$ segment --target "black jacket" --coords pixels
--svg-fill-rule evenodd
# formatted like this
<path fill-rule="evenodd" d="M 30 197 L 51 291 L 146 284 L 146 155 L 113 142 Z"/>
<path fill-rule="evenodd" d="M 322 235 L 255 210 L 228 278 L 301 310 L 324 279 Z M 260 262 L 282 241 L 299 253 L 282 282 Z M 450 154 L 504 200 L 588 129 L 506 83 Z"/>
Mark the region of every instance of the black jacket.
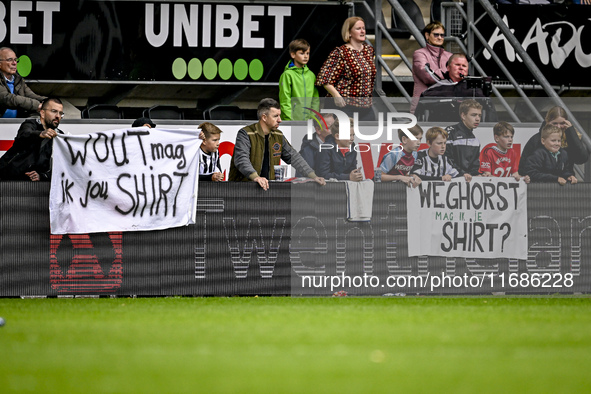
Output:
<path fill-rule="evenodd" d="M 357 168 L 357 153 L 355 150 L 355 144 L 350 145 L 351 150 L 343 156 L 342 151 L 338 150 L 336 142 L 331 142 L 333 149 L 324 149 L 317 155 L 317 175 L 326 179 L 334 178 L 338 180 L 349 180 L 350 173 Z"/>
<path fill-rule="evenodd" d="M 573 163 L 569 160 L 568 155 L 565 149 L 561 148 L 557 159 L 555 159 L 547 149 L 543 147 L 537 149 L 534 153 L 527 157 L 526 162 L 528 172 L 521 175 L 529 175 L 532 182 L 558 182 L 559 177 L 566 179 L 574 174 L 573 167 Z"/>
<path fill-rule="evenodd" d="M 565 132 L 567 145 L 565 149 L 572 164 L 585 164 L 589 159 L 589 152 L 579 137 L 575 128 L 573 127 L 568 127 Z M 527 161 L 528 157 L 532 155 L 537 149 L 543 148 L 541 141 L 541 131 L 546 124 L 545 120 L 540 127 L 540 131 L 531 137 L 526 144 L 522 151 L 518 170 L 521 175 L 528 174 Z"/>
<path fill-rule="evenodd" d="M 31 180 L 25 173 L 31 171 L 36 171 L 39 175 L 41 181 L 48 181 L 51 177 L 51 169 L 52 139 L 40 138 L 40 133 L 46 129 L 44 127 L 39 119 L 27 119 L 21 125 L 18 131 L 13 145 L 0 159 L 0 180 Z M 58 133 L 63 134 L 62 130 L 56 129 Z"/>
<path fill-rule="evenodd" d="M 463 122 L 445 128 L 449 135 L 447 142 L 445 156 L 451 159 L 453 165 L 459 170 L 472 175 L 479 175 L 479 170 L 480 142 L 475 136 L 472 130 L 468 129 Z"/>
<path fill-rule="evenodd" d="M 312 139 L 308 139 L 307 135 L 303 137 L 301 148 L 299 152 L 303 158 L 314 171 L 318 174 L 318 163 L 317 158 L 319 154 L 319 148 L 320 144 L 318 138 L 316 134 L 314 134 Z M 335 141 L 332 135 L 328 135 L 324 143 L 325 144 L 329 144 L 336 145 Z M 297 177 L 307 177 L 307 174 L 302 174 L 299 170 L 295 173 Z"/>

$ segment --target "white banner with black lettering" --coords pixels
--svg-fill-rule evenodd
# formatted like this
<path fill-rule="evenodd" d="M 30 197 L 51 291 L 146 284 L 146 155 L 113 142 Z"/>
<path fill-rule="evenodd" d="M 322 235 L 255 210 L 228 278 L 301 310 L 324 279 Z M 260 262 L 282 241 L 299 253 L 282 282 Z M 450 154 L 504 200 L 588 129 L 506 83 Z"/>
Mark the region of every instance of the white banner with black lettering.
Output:
<path fill-rule="evenodd" d="M 60 136 L 53 141 L 53 161 L 50 200 L 51 233 L 56 234 L 155 230 L 181 226 L 195 223 L 198 177 L 198 150 L 201 142 L 196 130 L 150 129 L 143 127 L 107 131 L 82 135 Z"/>
<path fill-rule="evenodd" d="M 527 259 L 527 185 L 522 181 L 518 182 L 510 178 L 494 178 L 474 177 L 470 183 L 461 178 L 450 182 L 436 181 L 424 181 L 416 188 L 409 188 L 407 194 L 407 211 L 409 256 L 419 256 L 424 255 L 475 258 L 502 258 Z"/>

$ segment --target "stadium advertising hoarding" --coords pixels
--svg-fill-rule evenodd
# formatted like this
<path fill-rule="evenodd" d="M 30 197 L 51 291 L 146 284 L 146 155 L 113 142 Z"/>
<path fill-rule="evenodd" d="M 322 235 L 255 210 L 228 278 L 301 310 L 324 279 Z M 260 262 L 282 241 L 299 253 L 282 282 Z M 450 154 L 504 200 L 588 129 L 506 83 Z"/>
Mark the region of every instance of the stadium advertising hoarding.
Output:
<path fill-rule="evenodd" d="M 39 80 L 179 81 L 192 82 L 214 81 L 277 82 L 289 58 L 287 46 L 294 38 L 303 38 L 311 43 L 310 67 L 318 70 L 330 51 L 342 43 L 340 29 L 348 14 L 349 6 L 335 2 L 275 2 L 267 1 L 231 2 L 195 1 L 191 2 L 109 1 L 4 1 L 0 2 L 0 45 L 13 47 L 21 59 L 18 70 L 23 77 Z"/>
<path fill-rule="evenodd" d="M 591 209 L 588 184 L 569 185 L 533 184 L 528 186 L 526 259 L 425 256 L 409 257 L 407 240 L 408 223 L 405 186 L 398 183 L 378 183 L 375 188 L 372 220 L 368 222 L 351 222 L 346 219 L 347 201 L 343 183 L 331 183 L 323 187 L 313 184 L 293 184 L 274 182 L 266 193 L 253 183 L 201 184 L 197 208 L 196 225 L 151 231 L 50 235 L 48 201 L 49 185 L 45 183 L 1 182 L 0 187 L 0 232 L 1 296 L 110 294 L 115 295 L 288 295 L 329 295 L 341 291 L 354 295 L 413 294 L 489 294 L 494 293 L 523 294 L 588 293 L 591 289 Z"/>
<path fill-rule="evenodd" d="M 497 5 L 499 14 L 545 77 L 552 84 L 570 86 L 591 86 L 591 78 L 588 71 L 591 66 L 591 23 L 588 10 L 582 5 Z M 478 29 L 482 32 L 488 43 L 517 80 L 527 83 L 532 83 L 532 76 L 509 42 L 502 34 L 492 20 L 485 18 L 478 22 Z M 487 74 L 502 79 L 507 79 L 486 50 L 476 53 L 477 59 Z"/>
<path fill-rule="evenodd" d="M 75 136 L 59 136 L 53 140 L 53 162 L 50 199 L 51 230 L 53 234 L 76 234 L 94 232 L 156 230 L 195 223 L 195 213 L 198 185 L 198 152 L 201 141 L 196 130 L 167 130 L 142 127 Z"/>
<path fill-rule="evenodd" d="M 482 213 L 483 223 L 499 226 L 492 238 L 494 252 L 511 249 L 511 254 L 443 255 L 437 251 L 414 256 L 409 253 L 409 236 L 419 237 L 419 242 L 429 243 L 422 231 L 410 233 L 409 221 L 417 221 L 417 214 L 408 202 L 408 189 L 401 183 L 381 182 L 374 185 L 373 194 L 364 200 L 373 202 L 368 221 L 352 221 L 348 215 L 350 203 L 343 183 L 331 182 L 326 186 L 273 182 L 267 192 L 254 183 L 201 183 L 194 225 L 155 231 L 135 231 L 82 234 L 50 234 L 48 211 L 48 185 L 28 182 L 0 182 L 0 261 L 4 270 L 0 280 L 0 296 L 102 294 L 127 295 L 167 295 L 180 294 L 211 295 L 256 294 L 331 295 L 338 291 L 354 295 L 417 294 L 562 293 L 589 292 L 590 281 L 589 264 L 591 207 L 587 202 L 588 185 L 529 184 L 526 207 L 522 205 L 525 195 L 503 195 L 495 204 L 512 201 L 517 224 L 501 216 L 501 222 L 490 222 L 499 212 Z M 366 178 L 371 178 L 383 155 L 398 145 L 393 130 L 367 123 L 356 126 L 361 135 L 383 137 L 359 143 L 358 158 Z M 454 224 L 458 240 L 467 235 L 465 229 L 471 218 L 478 218 L 482 210 L 474 207 L 475 186 L 471 186 L 471 210 L 465 214 L 466 220 Z M 310 122 L 289 123 L 290 140 L 299 142 L 308 137 Z M 483 147 L 492 140 L 491 127 L 478 127 L 474 131 Z M 516 125 L 516 137 L 527 139 L 521 124 Z M 348 136 L 350 131 L 346 123 L 338 126 L 341 134 Z M 511 223 L 511 232 L 500 233 L 503 223 Z M 503 187 L 498 183 L 496 188 L 505 192 L 513 190 L 508 183 Z M 491 181 L 485 179 L 480 190 L 484 195 L 491 194 L 484 184 Z M 525 245 L 525 255 L 512 253 Z M 525 238 L 518 227 L 526 222 Z M 468 187 L 462 180 L 452 187 Z M 492 231 L 487 234 L 480 237 L 490 240 Z M 512 149 L 519 149 L 516 139 Z M 403 112 L 392 118 L 405 117 Z"/>

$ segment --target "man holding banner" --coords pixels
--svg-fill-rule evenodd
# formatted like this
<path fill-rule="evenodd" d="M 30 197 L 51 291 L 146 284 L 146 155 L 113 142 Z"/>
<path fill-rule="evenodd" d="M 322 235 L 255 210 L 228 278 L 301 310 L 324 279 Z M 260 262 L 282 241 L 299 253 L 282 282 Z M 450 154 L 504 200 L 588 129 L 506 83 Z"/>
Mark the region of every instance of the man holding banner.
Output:
<path fill-rule="evenodd" d="M 58 127 L 64 115 L 62 101 L 57 98 L 48 98 L 42 104 L 39 119 L 27 119 L 21 124 L 13 145 L 0 159 L 0 180 L 16 180 L 49 181 L 51 177 L 52 139 L 59 134 L 65 134 Z"/>

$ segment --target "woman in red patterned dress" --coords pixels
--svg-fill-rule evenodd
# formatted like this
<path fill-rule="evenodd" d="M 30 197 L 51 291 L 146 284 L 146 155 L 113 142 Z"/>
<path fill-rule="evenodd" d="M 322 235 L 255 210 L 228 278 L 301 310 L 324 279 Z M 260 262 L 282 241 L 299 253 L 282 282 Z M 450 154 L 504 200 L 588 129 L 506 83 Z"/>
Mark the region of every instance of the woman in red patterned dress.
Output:
<path fill-rule="evenodd" d="M 359 113 L 359 120 L 375 120 L 375 115 L 371 106 L 376 73 L 374 58 L 374 48 L 365 43 L 365 24 L 362 18 L 354 16 L 349 18 L 344 22 L 341 33 L 345 44 L 334 49 L 327 58 L 318 74 L 316 84 L 325 88 L 328 93 L 328 97 L 334 97 L 334 108 L 342 110 L 352 117 L 354 112 Z"/>

